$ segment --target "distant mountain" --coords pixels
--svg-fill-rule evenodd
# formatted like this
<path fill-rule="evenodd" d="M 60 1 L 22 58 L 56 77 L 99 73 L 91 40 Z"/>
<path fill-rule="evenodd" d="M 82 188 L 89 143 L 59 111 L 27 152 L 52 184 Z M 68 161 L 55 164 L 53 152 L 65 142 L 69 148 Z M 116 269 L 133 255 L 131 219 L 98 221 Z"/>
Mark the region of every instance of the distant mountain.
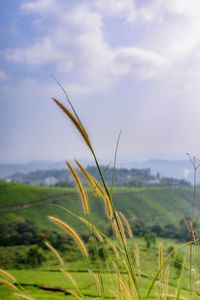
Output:
<path fill-rule="evenodd" d="M 188 181 L 192 182 L 193 178 L 193 170 L 191 164 L 189 160 L 161 160 L 151 159 L 153 160 L 148 160 L 143 162 L 137 163 L 139 162 L 132 162 L 131 167 L 142 169 L 140 168 L 150 168 L 153 175 L 155 175 L 159 173 L 161 177 L 171 177 L 180 179 L 184 179 Z"/>
<path fill-rule="evenodd" d="M 189 182 L 183 179 L 179 179 L 167 177 L 162 177 L 158 174 L 153 176 L 149 168 L 142 169 L 136 168 L 127 169 L 123 168 L 115 169 L 114 184 L 115 186 L 132 187 L 157 186 L 190 186 Z M 27 173 L 22 173 L 18 172 L 5 178 L 6 179 L 2 179 L 7 182 L 22 183 L 37 186 L 73 186 L 73 179 L 71 174 L 67 168 L 63 169 L 59 169 L 41 170 L 34 171 Z M 101 166 L 101 170 L 103 171 L 106 182 L 110 185 L 112 184 L 113 176 L 113 169 L 105 166 Z M 95 166 L 89 166 L 86 168 L 90 174 L 99 180 L 100 180 L 98 171 Z M 82 181 L 86 183 L 84 178 L 81 172 L 77 170 Z"/>
<path fill-rule="evenodd" d="M 18 173 L 22 173 L 26 174 L 30 172 L 33 172 L 38 170 L 42 170 L 59 169 L 57 170 L 64 169 L 65 167 L 65 162 L 63 161 L 54 162 L 44 161 L 35 161 L 26 163 L 18 164 L 0 164 L 0 178 L 4 179 L 14 174 Z"/>
<path fill-rule="evenodd" d="M 122 160 L 118 161 L 118 167 L 121 168 L 132 169 L 130 168 L 139 169 L 150 169 L 152 175 L 157 175 L 158 172 L 161 177 L 171 177 L 180 179 L 184 179 L 188 181 L 192 182 L 193 178 L 193 172 L 192 167 L 189 160 L 161 160 L 154 159 L 141 162 L 133 162 Z M 22 164 L 0 164 L 0 178 L 3 179 L 17 173 L 23 173 L 25 174 L 39 170 L 58 170 L 65 169 L 65 162 L 63 161 L 54 162 L 44 161 L 35 161 Z M 85 166 L 89 164 L 86 160 L 84 163 Z"/>

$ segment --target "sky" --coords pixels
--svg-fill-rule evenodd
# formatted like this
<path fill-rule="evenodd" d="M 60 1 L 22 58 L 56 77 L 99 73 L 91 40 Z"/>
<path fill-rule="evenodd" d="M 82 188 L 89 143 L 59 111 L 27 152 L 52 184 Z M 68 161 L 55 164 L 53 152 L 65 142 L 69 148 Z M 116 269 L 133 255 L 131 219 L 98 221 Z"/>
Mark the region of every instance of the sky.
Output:
<path fill-rule="evenodd" d="M 0 163 L 25 162 L 35 160 L 47 160 L 56 161 L 75 158 L 82 159 L 89 159 L 90 155 L 80 136 L 52 100 L 53 96 L 67 105 L 61 90 L 51 75 L 53 74 L 66 90 L 80 117 L 88 131 L 99 158 L 106 161 L 113 158 L 118 135 L 122 131 L 118 153 L 119 159 L 133 161 L 155 158 L 164 159 L 185 159 L 187 152 L 198 156 L 200 147 L 200 0 L 85 0 L 80 1 L 62 0 L 0 0 L 1 9 L 0 30 Z"/>

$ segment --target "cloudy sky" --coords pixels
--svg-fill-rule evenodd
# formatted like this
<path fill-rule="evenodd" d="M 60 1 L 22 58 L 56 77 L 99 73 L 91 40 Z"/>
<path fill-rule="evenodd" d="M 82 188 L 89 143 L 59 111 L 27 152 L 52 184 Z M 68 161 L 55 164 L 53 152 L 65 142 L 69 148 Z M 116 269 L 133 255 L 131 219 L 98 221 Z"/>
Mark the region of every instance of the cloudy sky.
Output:
<path fill-rule="evenodd" d="M 69 122 L 51 100 L 52 95 L 64 101 L 63 93 L 51 76 L 52 73 L 64 86 L 89 132 L 99 157 L 106 160 L 112 159 L 118 134 L 122 131 L 119 149 L 119 158 L 127 160 L 141 160 L 151 158 L 180 159 L 185 158 L 185 152 L 198 155 L 200 151 L 200 0 L 93 0 L 89 1 L 53 0 L 0 0 L 1 6 L 0 30 L 1 34 L 0 55 L 0 162 L 25 162 L 31 160 L 56 160 L 76 158 L 88 158 L 88 152 L 82 141 Z"/>

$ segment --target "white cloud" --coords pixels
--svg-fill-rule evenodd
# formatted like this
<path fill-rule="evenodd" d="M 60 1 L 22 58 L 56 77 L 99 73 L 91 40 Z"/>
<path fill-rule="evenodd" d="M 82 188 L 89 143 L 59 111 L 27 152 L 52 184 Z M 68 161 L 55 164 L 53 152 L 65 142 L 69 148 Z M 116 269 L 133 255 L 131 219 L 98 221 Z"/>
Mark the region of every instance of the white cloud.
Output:
<path fill-rule="evenodd" d="M 121 66 L 122 70 L 124 69 L 125 73 L 135 73 L 142 79 L 147 79 L 155 77 L 163 71 L 166 71 L 170 65 L 168 61 L 157 53 L 150 51 L 145 51 L 144 49 L 131 47 L 133 48 L 120 48 L 116 53 L 116 60 Z"/>
<path fill-rule="evenodd" d="M 76 87 L 77 91 L 92 92 L 99 89 L 104 90 L 111 88 L 116 83 L 125 75 L 130 74 L 141 79 L 149 79 L 157 76 L 168 67 L 167 59 L 161 55 L 151 50 L 135 46 L 124 47 L 122 46 L 115 47 L 110 45 L 105 38 L 102 11 L 103 7 L 100 1 L 95 2 L 98 10 L 94 10 L 94 7 L 84 3 L 75 6 L 69 9 L 58 1 L 49 0 L 30 2 L 24 3 L 22 7 L 23 11 L 39 15 L 44 14 L 46 19 L 49 11 L 60 12 L 59 14 L 54 13 L 54 21 L 52 26 L 51 21 L 52 17 L 50 13 L 48 23 L 46 20 L 46 30 L 41 38 L 29 47 L 23 48 L 10 49 L 6 52 L 5 56 L 7 60 L 37 67 L 47 64 L 54 64 L 52 72 L 61 72 L 63 76 L 67 74 L 73 74 L 73 81 L 67 84 L 72 87 Z M 115 15 L 119 14 L 126 17 L 128 22 L 133 17 L 134 13 L 134 2 L 129 0 L 123 1 L 117 0 L 116 5 L 113 6 L 113 1 L 110 0 L 105 7 L 108 8 L 109 12 Z M 39 17 L 44 21 L 43 16 Z"/>
<path fill-rule="evenodd" d="M 125 76 L 130 75 L 141 80 L 147 80 L 158 77 L 161 73 L 169 71 L 170 67 L 178 72 L 189 68 L 191 56 L 200 65 L 198 55 L 200 40 L 200 24 L 199 1 L 193 0 L 191 6 L 187 0 L 174 0 L 172 5 L 171 1 L 157 0 L 138 2 L 131 0 L 97 0 L 92 2 L 86 1 L 69 6 L 68 2 L 52 0 L 26 1 L 22 6 L 22 12 L 35 14 L 36 20 L 39 24 L 43 24 L 43 29 L 35 43 L 23 48 L 9 49 L 5 54 L 6 60 L 40 68 L 44 65 L 51 65 L 53 73 L 64 77 L 69 76 L 70 82 L 66 85 L 80 93 L 87 93 L 111 88 Z M 111 17 L 119 17 L 120 23 L 122 18 L 128 24 L 126 28 L 132 33 L 135 25 L 138 30 L 143 30 L 140 38 L 127 46 L 120 43 L 116 46 L 111 45 L 105 34 L 106 30 L 104 16 Z M 146 22 L 151 23 L 149 26 Z M 177 25 L 177 17 L 179 22 Z"/>
<path fill-rule="evenodd" d="M 55 14 L 56 10 L 54 9 L 58 8 L 57 3 L 59 3 L 55 0 L 38 0 L 34 1 L 30 1 L 26 2 L 21 5 L 21 9 L 25 12 L 36 13 L 40 13 L 38 14 L 45 13 L 54 12 Z"/>
<path fill-rule="evenodd" d="M 170 0 L 165 1 L 163 0 L 163 5 L 165 8 L 165 9 L 178 14 L 188 17 L 192 17 L 199 16 L 200 2 L 197 0 L 189 0 L 191 1 L 185 0 L 174 0 L 173 2 Z"/>
<path fill-rule="evenodd" d="M 2 70 L 0 70 L 0 81 L 2 81 L 6 79 L 7 79 L 7 77 L 6 73 Z"/>
<path fill-rule="evenodd" d="M 133 74 L 141 79 L 147 79 L 155 77 L 168 68 L 169 64 L 166 59 L 160 55 L 149 50 L 145 50 L 138 47 L 111 47 L 105 40 L 102 29 L 102 20 L 98 14 L 87 10 L 81 7 L 79 11 L 74 11 L 74 18 L 72 17 L 72 25 L 75 18 L 75 23 L 77 26 L 81 26 L 81 32 L 76 36 L 77 44 L 76 45 L 80 52 L 80 59 L 79 64 L 83 77 L 87 79 L 87 83 L 91 83 L 92 89 L 108 88 L 118 81 L 123 76 L 129 74 Z M 83 21 L 87 19 L 87 23 Z M 82 26 L 82 21 L 85 24 Z"/>
<path fill-rule="evenodd" d="M 97 0 L 97 1 L 93 3 L 94 7 L 101 11 L 106 15 L 113 16 L 117 16 L 125 19 L 127 23 L 128 22 L 132 22 L 135 21 L 136 15 L 136 10 L 135 5 L 133 0 Z"/>
<path fill-rule="evenodd" d="M 63 58 L 62 52 L 58 49 L 55 46 L 51 37 L 47 37 L 45 36 L 40 40 L 27 48 L 20 48 L 8 50 L 5 56 L 8 61 L 12 61 L 20 63 L 27 64 L 33 66 L 37 66 L 48 63 L 51 63 L 62 60 Z"/>

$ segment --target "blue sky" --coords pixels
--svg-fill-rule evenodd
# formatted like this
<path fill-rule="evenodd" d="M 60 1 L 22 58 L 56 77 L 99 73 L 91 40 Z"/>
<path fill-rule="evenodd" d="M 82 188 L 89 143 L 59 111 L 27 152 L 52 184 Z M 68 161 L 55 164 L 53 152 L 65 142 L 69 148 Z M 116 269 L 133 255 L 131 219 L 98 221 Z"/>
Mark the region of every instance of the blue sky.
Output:
<path fill-rule="evenodd" d="M 200 0 L 143 0 L 110 0 L 76 1 L 63 0 L 1 1 L 0 31 L 1 35 L 0 61 L 0 100 L 1 104 L 0 115 L 0 162 L 25 162 L 31 160 L 56 160 L 77 158 L 88 159 L 89 155 L 79 136 L 52 101 L 50 97 L 57 97 L 63 101 L 63 94 L 51 76 L 51 73 L 63 84 L 88 130 L 99 157 L 108 160 L 112 159 L 118 134 L 122 131 L 118 157 L 125 160 L 142 160 L 150 158 L 183 159 L 186 152 L 197 155 L 200 144 L 199 136 L 200 86 Z"/>

